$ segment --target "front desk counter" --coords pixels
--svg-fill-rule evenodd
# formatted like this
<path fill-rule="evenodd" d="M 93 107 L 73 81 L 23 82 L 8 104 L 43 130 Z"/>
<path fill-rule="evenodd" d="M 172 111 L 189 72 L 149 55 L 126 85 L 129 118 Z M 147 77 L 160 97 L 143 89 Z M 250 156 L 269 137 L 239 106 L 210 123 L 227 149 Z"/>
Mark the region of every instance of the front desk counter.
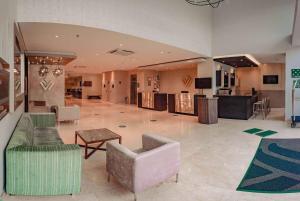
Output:
<path fill-rule="evenodd" d="M 201 97 L 207 97 L 204 95 L 196 95 L 189 93 L 179 93 L 177 94 L 168 94 L 168 112 L 171 113 L 183 114 L 190 115 L 198 116 L 198 98 Z"/>
<path fill-rule="evenodd" d="M 250 96 L 252 95 L 239 96 L 241 95 L 225 96 L 218 95 L 218 106 L 218 117 L 220 118 L 231 119 L 235 119 L 248 120 L 253 114 L 253 104 L 258 100 L 258 96 L 256 95 Z"/>
<path fill-rule="evenodd" d="M 162 93 L 144 92 L 140 92 L 142 93 L 138 93 L 138 107 L 142 108 L 155 110 L 158 111 L 163 111 L 167 110 L 167 95 L 166 93 Z"/>

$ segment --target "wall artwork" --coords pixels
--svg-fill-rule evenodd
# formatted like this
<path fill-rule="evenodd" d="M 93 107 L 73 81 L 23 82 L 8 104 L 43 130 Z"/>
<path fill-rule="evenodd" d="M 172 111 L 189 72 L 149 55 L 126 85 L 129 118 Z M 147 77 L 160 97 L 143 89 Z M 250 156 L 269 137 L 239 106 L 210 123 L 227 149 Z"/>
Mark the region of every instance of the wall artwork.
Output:
<path fill-rule="evenodd" d="M 40 83 L 40 84 L 44 91 L 50 91 L 54 85 L 55 84 L 53 80 L 49 80 L 43 79 Z"/>
<path fill-rule="evenodd" d="M 193 80 L 191 76 L 189 75 L 185 76 L 182 78 L 182 81 L 185 87 L 188 88 L 191 86 Z"/>

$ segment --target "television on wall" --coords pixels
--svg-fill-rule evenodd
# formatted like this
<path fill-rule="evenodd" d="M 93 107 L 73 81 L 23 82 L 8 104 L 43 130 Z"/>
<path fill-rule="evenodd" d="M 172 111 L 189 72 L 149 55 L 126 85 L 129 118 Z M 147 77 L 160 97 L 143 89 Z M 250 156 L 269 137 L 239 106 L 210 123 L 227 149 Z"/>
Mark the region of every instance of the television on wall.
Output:
<path fill-rule="evenodd" d="M 9 81 L 10 77 L 9 70 L 9 66 L 1 57 L 0 60 L 0 120 L 8 113 L 9 109 Z"/>
<path fill-rule="evenodd" d="M 278 84 L 279 82 L 279 76 L 277 75 L 264 75 L 263 78 L 263 84 Z"/>
<path fill-rule="evenodd" d="M 198 89 L 211 89 L 212 87 L 212 78 L 196 78 L 195 81 L 195 88 Z"/>

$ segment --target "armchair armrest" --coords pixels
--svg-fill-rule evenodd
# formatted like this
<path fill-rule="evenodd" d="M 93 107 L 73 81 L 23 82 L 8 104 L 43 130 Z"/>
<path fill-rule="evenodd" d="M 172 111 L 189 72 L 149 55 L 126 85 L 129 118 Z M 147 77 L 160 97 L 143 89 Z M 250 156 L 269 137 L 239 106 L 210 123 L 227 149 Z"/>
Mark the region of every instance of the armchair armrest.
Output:
<path fill-rule="evenodd" d="M 32 120 L 34 127 L 42 128 L 49 127 L 55 127 L 56 125 L 56 118 L 55 113 L 30 113 L 30 116 Z"/>
<path fill-rule="evenodd" d="M 180 165 L 180 144 L 177 142 L 173 142 L 166 144 L 152 150 L 144 152 L 137 157 L 135 163 L 134 191 L 135 192 L 140 192 L 150 187 L 154 186 L 175 175 L 178 174 Z"/>
<path fill-rule="evenodd" d="M 134 169 L 135 159 L 137 156 L 137 154 L 131 151 L 125 147 L 117 143 L 109 142 L 108 142 L 106 146 L 107 150 L 106 161 L 107 159 L 106 165 L 106 169 L 107 167 L 108 174 L 113 176 L 124 186 L 128 188 L 128 190 L 133 191 L 133 185 Z"/>
<path fill-rule="evenodd" d="M 152 134 L 144 134 L 142 137 L 143 150 L 146 151 L 148 151 L 159 147 L 166 144 L 170 143 L 174 143 L 175 141 L 169 139 L 164 137 Z"/>

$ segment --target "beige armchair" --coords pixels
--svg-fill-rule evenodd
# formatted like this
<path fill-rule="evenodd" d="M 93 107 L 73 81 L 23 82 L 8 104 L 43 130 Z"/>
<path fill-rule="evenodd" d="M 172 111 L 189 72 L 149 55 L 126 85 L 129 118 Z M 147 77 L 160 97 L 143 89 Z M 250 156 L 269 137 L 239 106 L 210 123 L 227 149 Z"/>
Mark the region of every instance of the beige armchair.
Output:
<path fill-rule="evenodd" d="M 57 109 L 56 113 L 57 117 L 57 121 L 59 122 L 68 121 L 76 121 L 80 119 L 80 107 L 76 105 L 74 106 L 58 106 Z"/>
<path fill-rule="evenodd" d="M 133 193 L 136 201 L 136 193 L 141 192 L 146 189 L 162 182 L 171 177 L 176 175 L 176 183 L 178 180 L 178 175 L 180 163 L 180 144 L 172 140 L 162 137 L 154 135 L 143 135 L 142 140 L 143 148 L 135 152 L 130 150 L 119 144 L 111 142 L 107 143 L 107 163 L 108 181 L 110 181 L 110 176 L 113 176 L 119 183 Z"/>

